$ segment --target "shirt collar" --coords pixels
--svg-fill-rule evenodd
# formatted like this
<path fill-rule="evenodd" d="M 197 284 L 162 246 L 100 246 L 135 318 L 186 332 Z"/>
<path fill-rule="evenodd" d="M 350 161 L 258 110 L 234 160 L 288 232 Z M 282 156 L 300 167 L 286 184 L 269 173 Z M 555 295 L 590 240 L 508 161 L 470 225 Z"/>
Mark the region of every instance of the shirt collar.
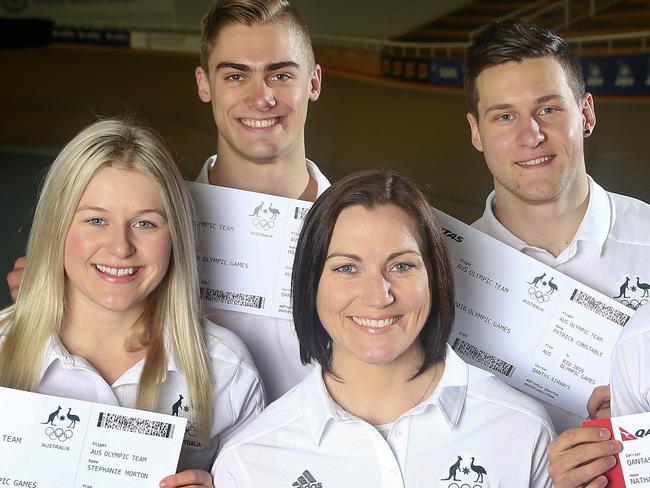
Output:
<path fill-rule="evenodd" d="M 58 336 L 55 335 L 50 337 L 46 344 L 44 352 L 42 366 L 39 375 L 39 382 L 43 377 L 47 370 L 55 361 L 59 361 L 66 368 L 75 368 L 75 358 L 71 355 L 70 355 L 61 342 Z"/>
<path fill-rule="evenodd" d="M 590 194 L 587 211 L 579 228 L 574 239 L 592 243 L 598 247 L 600 254 L 609 234 L 612 221 L 612 211 L 611 206 L 607 192 L 590 177 L 588 176 Z"/>
<path fill-rule="evenodd" d="M 322 376 L 322 367 L 317 363 L 300 386 L 301 390 L 301 400 L 303 411 L 303 415 L 309 432 L 315 444 L 319 445 L 325 429 L 328 423 L 337 418 L 334 407 L 325 386 Z"/>
<path fill-rule="evenodd" d="M 59 361 L 62 366 L 67 369 L 94 369 L 89 363 L 82 358 L 70 354 L 60 340 L 58 336 L 55 335 L 50 337 L 45 348 L 44 357 L 39 376 L 39 381 L 42 379 L 48 369 L 54 362 Z M 130 383 L 139 381 L 141 371 L 144 363 L 140 361 L 122 375 L 112 386 L 118 386 L 119 384 Z M 165 345 L 167 360 L 167 367 L 162 382 L 166 381 L 166 376 L 168 372 L 176 372 L 180 373 L 180 369 L 175 359 L 172 349 L 170 345 L 171 341 L 167 338 Z"/>
<path fill-rule="evenodd" d="M 438 406 L 450 429 L 454 429 L 460 420 L 466 396 L 468 384 L 469 369 L 466 363 L 447 344 L 444 370 L 443 374 L 433 394 L 419 405 L 415 407 L 415 410 L 424 409 L 431 405 Z"/>
<path fill-rule="evenodd" d="M 587 174 L 589 186 L 589 200 L 587 210 L 572 242 L 582 241 L 591 243 L 597 246 L 600 254 L 608 236 L 612 218 L 612 211 L 607 192 Z M 513 248 L 520 251 L 533 247 L 510 232 L 495 216 L 493 210 L 495 199 L 494 189 L 487 197 L 484 212 L 481 220 L 487 233 Z"/>
<path fill-rule="evenodd" d="M 330 185 L 329 181 L 318 168 L 316 164 L 307 158 L 305 159 L 306 167 L 310 175 L 317 183 L 317 195 L 320 196 Z M 219 155 L 212 155 L 204 164 L 199 173 L 195 181 L 198 183 L 202 183 L 209 184 L 209 171 L 213 168 L 217 161 Z"/>
<path fill-rule="evenodd" d="M 444 371 L 436 389 L 433 394 L 409 411 L 405 415 L 420 413 L 432 406 L 438 407 L 450 428 L 454 429 L 460 420 L 467 391 L 469 370 L 467 364 L 455 354 L 451 347 L 447 345 Z M 322 375 L 322 369 L 320 365 L 316 365 L 301 385 L 301 400 L 304 418 L 309 432 L 315 444 L 319 445 L 326 427 L 330 421 L 351 421 L 358 420 L 333 402 L 326 388 Z"/>
<path fill-rule="evenodd" d="M 495 189 L 487 196 L 484 212 L 480 220 L 480 228 L 486 233 L 513 248 L 519 251 L 521 251 L 527 247 L 529 247 L 527 243 L 510 232 L 496 217 L 493 210 L 496 196 Z"/>

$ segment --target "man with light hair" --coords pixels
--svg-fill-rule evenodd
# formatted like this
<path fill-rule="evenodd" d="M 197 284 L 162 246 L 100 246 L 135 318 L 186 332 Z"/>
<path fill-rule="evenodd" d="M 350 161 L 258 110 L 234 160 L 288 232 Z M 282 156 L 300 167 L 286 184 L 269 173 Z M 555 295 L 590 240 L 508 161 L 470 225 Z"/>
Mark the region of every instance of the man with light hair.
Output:
<path fill-rule="evenodd" d="M 472 225 L 489 235 L 610 297 L 622 300 L 627 296 L 625 304 L 635 307 L 643 303 L 630 301 L 631 294 L 619 293 L 632 276 L 650 281 L 650 235 L 647 224 L 650 219 L 650 206 L 636 199 L 607 192 L 586 174 L 583 140 L 593 135 L 596 120 L 593 97 L 586 92 L 579 62 L 564 40 L 550 31 L 514 19 L 488 25 L 474 40 L 465 57 L 465 90 L 469 111 L 467 115 L 474 147 L 483 153 L 494 180 L 494 191 L 488 196 L 483 216 Z M 558 438 L 549 450 L 554 486 L 565 486 L 567 469 L 585 464 L 577 477 L 586 476 L 577 486 L 587 483 L 603 471 L 600 458 L 593 466 L 588 462 L 619 448 L 599 429 L 572 428 Z M 587 407 L 592 417 L 609 415 L 609 388 L 604 386 L 595 389 Z M 579 425 L 580 418 L 549 405 L 548 409 L 558 432 Z M 581 443 L 596 441 L 586 454 Z"/>

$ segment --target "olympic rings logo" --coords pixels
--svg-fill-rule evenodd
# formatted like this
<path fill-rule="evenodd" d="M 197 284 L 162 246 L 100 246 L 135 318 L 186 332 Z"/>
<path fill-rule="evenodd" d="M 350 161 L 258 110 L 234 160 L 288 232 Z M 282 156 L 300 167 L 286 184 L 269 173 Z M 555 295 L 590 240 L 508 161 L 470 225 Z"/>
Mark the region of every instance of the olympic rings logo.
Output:
<path fill-rule="evenodd" d="M 274 228 L 275 224 L 276 223 L 271 220 L 263 219 L 256 217 L 252 219 L 252 221 L 253 225 L 258 229 L 262 230 L 269 231 L 273 228 Z"/>
<path fill-rule="evenodd" d="M 639 300 L 635 299 L 628 300 L 624 299 L 619 302 L 626 306 L 633 309 L 634 310 L 636 310 L 641 306 L 647 303 L 648 303 L 648 299 L 643 299 Z"/>
<path fill-rule="evenodd" d="M 188 421 L 185 431 L 185 434 L 190 436 L 191 437 L 195 437 L 197 433 L 196 430 L 196 429 L 192 423 Z"/>
<path fill-rule="evenodd" d="M 529 287 L 528 292 L 531 298 L 536 300 L 539 303 L 544 303 L 549 301 L 550 297 L 548 293 L 545 293 L 534 287 Z"/>
<path fill-rule="evenodd" d="M 482 485 L 478 484 L 471 485 L 467 483 L 463 483 L 459 485 L 458 483 L 452 483 L 448 485 L 447 484 L 447 488 L 483 488 Z"/>
<path fill-rule="evenodd" d="M 55 428 L 48 426 L 45 430 L 45 434 L 52 440 L 59 440 L 60 442 L 64 442 L 69 439 L 73 436 L 73 432 L 69 429 L 63 429 L 59 427 Z"/>

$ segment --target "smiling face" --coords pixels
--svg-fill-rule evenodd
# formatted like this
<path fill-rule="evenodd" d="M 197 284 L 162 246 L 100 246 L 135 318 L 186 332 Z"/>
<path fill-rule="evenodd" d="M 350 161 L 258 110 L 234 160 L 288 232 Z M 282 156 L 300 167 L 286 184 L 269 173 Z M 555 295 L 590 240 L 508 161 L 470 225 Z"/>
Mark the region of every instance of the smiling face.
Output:
<path fill-rule="evenodd" d="M 90 181 L 81 197 L 65 240 L 64 257 L 68 305 L 74 310 L 101 310 L 140 314 L 144 307 L 146 298 L 155 290 L 166 274 L 170 260 L 172 244 L 163 202 L 158 186 L 152 177 L 136 171 L 118 169 L 108 166 L 98 171 Z"/>
<path fill-rule="evenodd" d="M 586 188 L 586 173 L 584 161 L 583 138 L 589 136 L 595 124 L 595 117 L 591 95 L 586 94 L 580 102 L 576 101 L 561 65 L 551 56 L 525 59 L 520 62 L 510 62 L 485 69 L 477 78 L 478 102 L 478 121 L 472 114 L 466 114 L 471 128 L 471 137 L 473 145 L 484 154 L 488 166 L 493 176 L 498 200 L 500 195 L 509 196 L 528 203 L 542 203 L 568 197 L 578 189 Z"/>
<path fill-rule="evenodd" d="M 317 293 L 317 312 L 321 322 L 332 340 L 333 353 L 332 360 L 333 369 L 342 364 L 364 363 L 369 364 L 387 364 L 399 360 L 413 361 L 413 366 L 416 371 L 422 363 L 421 347 L 418 338 L 431 309 L 431 301 L 428 274 L 422 257 L 416 225 L 411 216 L 395 204 L 386 204 L 370 210 L 360 205 L 345 208 L 340 214 L 334 227 Z"/>
<path fill-rule="evenodd" d="M 223 28 L 213 46 L 208 62 L 208 74 L 201 67 L 195 69 L 199 95 L 202 101 L 211 103 L 218 134 L 220 158 L 235 156 L 252 161 L 261 162 L 294 156 L 304 158 L 304 128 L 309 100 L 317 100 L 320 93 L 321 75 L 319 66 L 314 67 L 305 50 L 304 42 L 291 27 L 283 24 L 253 25 L 234 24 Z"/>

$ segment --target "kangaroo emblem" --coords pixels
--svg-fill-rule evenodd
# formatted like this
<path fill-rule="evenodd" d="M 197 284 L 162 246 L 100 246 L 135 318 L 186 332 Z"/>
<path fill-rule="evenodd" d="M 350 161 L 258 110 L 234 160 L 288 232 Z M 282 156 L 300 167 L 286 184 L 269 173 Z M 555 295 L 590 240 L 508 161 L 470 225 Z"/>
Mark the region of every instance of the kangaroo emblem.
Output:
<path fill-rule="evenodd" d="M 264 202 L 262 201 L 254 210 L 252 214 L 248 215 L 251 216 L 259 216 L 259 213 L 262 208 L 263 208 Z"/>
<path fill-rule="evenodd" d="M 70 424 L 67 428 L 73 428 L 76 426 L 76 422 L 80 422 L 80 418 L 76 415 L 71 413 L 71 408 L 69 408 L 66 417 L 70 420 Z"/>
<path fill-rule="evenodd" d="M 53 423 L 54 421 L 57 417 L 62 407 L 58 406 L 57 410 L 49 414 L 48 419 L 46 422 L 41 422 L 41 424 L 50 424 L 54 426 L 56 426 L 57 425 Z"/>
<path fill-rule="evenodd" d="M 172 416 L 178 416 L 178 411 L 182 404 L 183 397 L 180 393 L 179 395 L 179 400 L 175 402 L 172 406 Z"/>
<path fill-rule="evenodd" d="M 548 285 L 550 289 L 550 293 L 548 294 L 551 294 L 556 291 L 558 290 L 558 286 L 554 283 L 553 282 L 553 277 L 550 277 L 552 278 L 548 281 Z"/>
<path fill-rule="evenodd" d="M 457 462 L 452 465 L 449 469 L 449 476 L 446 478 L 440 480 L 449 480 L 453 478 L 454 481 L 461 481 L 456 478 L 457 473 L 460 468 L 460 464 L 463 458 L 459 455 L 457 455 L 458 459 Z"/>
<path fill-rule="evenodd" d="M 621 297 L 625 298 L 629 298 L 626 294 L 626 293 L 630 279 L 629 277 L 626 277 L 626 281 L 620 286 L 620 292 L 618 296 L 614 297 L 615 298 L 621 298 Z"/>
<path fill-rule="evenodd" d="M 538 284 L 545 276 L 545 273 L 543 273 L 543 275 L 535 277 L 532 282 L 528 282 L 528 284 L 533 284 L 536 288 Z"/>
<path fill-rule="evenodd" d="M 637 288 L 642 289 L 643 293 L 642 298 L 649 297 L 650 285 L 650 284 L 646 283 L 643 283 L 639 282 L 639 277 L 637 277 Z"/>

